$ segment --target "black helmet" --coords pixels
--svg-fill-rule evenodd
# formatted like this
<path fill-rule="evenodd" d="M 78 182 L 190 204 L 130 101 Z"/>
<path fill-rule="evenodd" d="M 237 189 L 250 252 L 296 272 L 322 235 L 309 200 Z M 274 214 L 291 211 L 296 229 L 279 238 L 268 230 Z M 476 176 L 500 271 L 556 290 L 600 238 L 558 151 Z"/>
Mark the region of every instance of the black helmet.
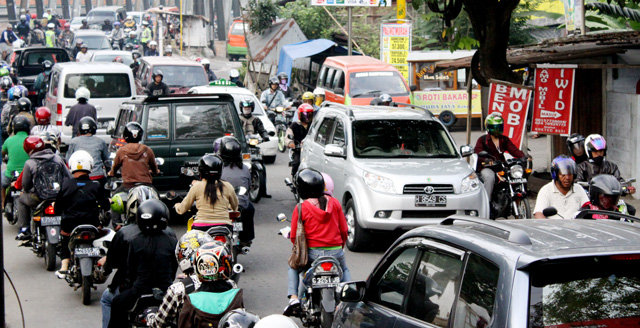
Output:
<path fill-rule="evenodd" d="M 142 138 L 144 131 L 142 127 L 139 123 L 135 122 L 130 122 L 126 124 L 125 129 L 123 133 L 124 140 L 128 143 L 138 143 Z"/>
<path fill-rule="evenodd" d="M 16 115 L 18 116 L 15 116 L 12 122 L 12 129 L 14 134 L 20 131 L 23 131 L 27 133 L 30 133 L 30 128 L 31 128 L 29 120 L 27 117 L 20 115 Z"/>
<path fill-rule="evenodd" d="M 106 24 L 110 24 L 110 20 L 109 19 L 105 19 L 104 22 Z"/>
<path fill-rule="evenodd" d="M 277 77 L 274 76 L 269 79 L 269 84 L 270 86 L 274 84 L 277 85 L 279 85 L 279 81 Z"/>
<path fill-rule="evenodd" d="M 17 101 L 17 105 L 19 112 L 27 111 L 25 112 L 31 112 L 31 102 L 28 98 L 24 97 L 22 97 Z"/>
<path fill-rule="evenodd" d="M 54 64 L 50 61 L 48 60 L 44 60 L 42 64 L 42 68 L 46 71 L 51 69 L 53 65 Z"/>
<path fill-rule="evenodd" d="M 566 144 L 570 154 L 574 155 L 574 150 L 579 150 L 577 149 L 584 151 L 584 144 L 585 138 L 581 134 L 575 133 L 568 137 L 566 143 Z"/>
<path fill-rule="evenodd" d="M 241 146 L 239 142 L 235 137 L 230 136 L 226 136 L 221 138 L 220 145 L 219 154 L 223 161 L 228 162 L 233 162 L 242 161 L 242 153 Z"/>
<path fill-rule="evenodd" d="M 560 174 L 564 175 L 571 174 L 575 177 L 577 170 L 577 166 L 575 162 L 571 157 L 564 155 L 560 155 L 553 160 L 551 166 L 551 175 L 553 180 L 556 181 L 558 180 Z"/>
<path fill-rule="evenodd" d="M 88 23 L 87 22 L 87 20 L 86 19 L 82 19 L 81 23 L 84 24 Z"/>
<path fill-rule="evenodd" d="M 295 177 L 295 185 L 301 199 L 316 198 L 321 197 L 324 193 L 325 183 L 322 175 L 319 171 L 309 168 L 305 168 L 298 172 Z"/>
<path fill-rule="evenodd" d="M 95 135 L 97 130 L 97 123 L 92 117 L 86 116 L 82 118 L 81 118 L 78 125 L 78 131 L 80 135 L 88 134 L 89 133 L 93 135 Z"/>
<path fill-rule="evenodd" d="M 166 205 L 161 201 L 157 199 L 149 199 L 140 204 L 137 210 L 136 217 L 138 227 L 143 234 L 155 234 L 159 233 L 167 227 L 169 219 L 169 211 Z"/>
<path fill-rule="evenodd" d="M 222 172 L 223 162 L 221 158 L 217 155 L 210 154 L 206 154 L 199 160 L 198 167 L 201 178 L 211 179 L 215 180 L 219 180 L 221 176 Z"/>
<path fill-rule="evenodd" d="M 603 209 L 611 209 L 616 206 L 622 193 L 622 188 L 620 182 L 612 175 L 601 174 L 592 178 L 589 184 L 589 196 L 591 204 L 595 205 Z"/>
<path fill-rule="evenodd" d="M 233 328 L 238 327 L 249 328 L 253 327 L 257 324 L 261 317 L 253 313 L 249 312 L 242 308 L 238 308 L 228 312 L 220 319 L 219 323 L 218 328 Z"/>
<path fill-rule="evenodd" d="M 153 75 L 153 79 L 155 79 L 155 77 L 159 75 L 160 76 L 163 78 L 163 72 L 160 70 L 156 71 L 155 71 Z"/>
<path fill-rule="evenodd" d="M 288 73 L 282 72 L 278 74 L 277 77 L 280 80 L 285 79 L 289 80 L 287 79 L 289 78 L 287 74 Z"/>

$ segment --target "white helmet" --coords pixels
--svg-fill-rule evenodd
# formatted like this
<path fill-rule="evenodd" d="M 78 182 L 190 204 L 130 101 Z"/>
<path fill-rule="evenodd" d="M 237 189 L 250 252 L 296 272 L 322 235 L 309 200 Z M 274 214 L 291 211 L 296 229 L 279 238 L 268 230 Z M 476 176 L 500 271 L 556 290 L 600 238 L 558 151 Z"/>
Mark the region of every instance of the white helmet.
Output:
<path fill-rule="evenodd" d="M 78 150 L 73 153 L 69 159 L 69 166 L 72 174 L 77 171 L 82 171 L 91 172 L 93 165 L 93 157 L 86 151 L 82 150 Z"/>
<path fill-rule="evenodd" d="M 325 90 L 320 88 L 315 88 L 313 92 L 314 95 L 320 95 L 324 96 L 325 94 Z"/>
<path fill-rule="evenodd" d="M 277 314 L 272 314 L 261 319 L 253 328 L 298 328 L 297 324 L 290 318 L 283 315 Z"/>
<path fill-rule="evenodd" d="M 48 23 L 47 26 L 47 28 L 51 29 L 55 28 L 55 25 L 52 23 Z"/>
<path fill-rule="evenodd" d="M 235 78 L 239 77 L 239 71 L 236 69 L 231 69 L 229 74 L 230 76 L 230 78 Z"/>
<path fill-rule="evenodd" d="M 149 46 L 157 46 L 157 42 L 155 41 L 150 41 L 149 44 Z"/>
<path fill-rule="evenodd" d="M 201 64 L 204 65 L 209 64 L 210 66 L 210 62 L 209 60 L 205 58 L 206 59 L 202 59 L 201 62 Z"/>
<path fill-rule="evenodd" d="M 90 90 L 89 90 L 85 87 L 82 87 L 78 88 L 75 94 L 75 95 L 76 100 L 80 100 L 78 99 L 83 98 L 87 100 L 88 102 L 90 99 Z"/>
<path fill-rule="evenodd" d="M 133 18 L 133 17 L 129 15 L 129 16 L 126 17 L 126 20 L 132 20 Z"/>

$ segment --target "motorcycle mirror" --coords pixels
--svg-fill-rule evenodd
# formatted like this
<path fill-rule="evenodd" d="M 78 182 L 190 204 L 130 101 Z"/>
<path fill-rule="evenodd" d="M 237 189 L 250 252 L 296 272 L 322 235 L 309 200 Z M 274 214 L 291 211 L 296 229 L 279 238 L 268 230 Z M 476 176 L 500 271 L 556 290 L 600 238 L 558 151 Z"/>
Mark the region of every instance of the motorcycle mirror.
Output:
<path fill-rule="evenodd" d="M 174 200 L 177 196 L 176 192 L 173 190 L 169 190 L 168 192 L 167 190 L 166 196 L 167 200 Z"/>
<path fill-rule="evenodd" d="M 489 152 L 484 151 L 482 151 L 478 153 L 478 156 L 483 157 L 494 157 L 492 156 L 488 153 Z"/>
<path fill-rule="evenodd" d="M 544 216 L 548 218 L 549 217 L 556 215 L 558 212 L 556 208 L 554 207 L 550 207 L 543 209 L 543 211 L 542 212 Z"/>
<path fill-rule="evenodd" d="M 161 166 L 162 165 L 164 164 L 165 160 L 163 158 L 159 157 L 157 157 L 156 160 L 156 164 Z"/>
<path fill-rule="evenodd" d="M 285 214 L 283 213 L 281 213 L 277 215 L 277 221 L 279 222 L 283 222 L 287 220 L 287 218 Z"/>
<path fill-rule="evenodd" d="M 285 178 L 284 181 L 287 186 L 291 186 L 292 184 L 291 180 L 289 178 Z"/>
<path fill-rule="evenodd" d="M 269 136 L 275 136 L 276 134 L 276 132 L 274 131 L 269 131 Z"/>

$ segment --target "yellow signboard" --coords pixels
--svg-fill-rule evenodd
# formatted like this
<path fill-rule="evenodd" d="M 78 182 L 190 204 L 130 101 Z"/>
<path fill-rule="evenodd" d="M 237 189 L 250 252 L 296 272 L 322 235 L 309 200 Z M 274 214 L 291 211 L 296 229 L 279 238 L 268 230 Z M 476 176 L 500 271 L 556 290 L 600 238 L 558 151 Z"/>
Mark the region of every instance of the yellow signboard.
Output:
<path fill-rule="evenodd" d="M 451 91 L 421 91 L 413 92 L 413 104 L 425 107 L 435 114 L 438 114 L 446 110 L 452 111 L 456 115 L 467 115 L 468 107 L 468 93 L 464 90 L 455 90 Z M 481 114 L 481 94 L 480 90 L 472 90 L 472 115 Z"/>
<path fill-rule="evenodd" d="M 409 23 L 383 23 L 381 26 L 381 59 L 397 68 L 399 72 L 403 75 L 406 81 L 409 81 L 409 65 L 406 59 L 411 48 L 411 35 L 412 25 Z"/>

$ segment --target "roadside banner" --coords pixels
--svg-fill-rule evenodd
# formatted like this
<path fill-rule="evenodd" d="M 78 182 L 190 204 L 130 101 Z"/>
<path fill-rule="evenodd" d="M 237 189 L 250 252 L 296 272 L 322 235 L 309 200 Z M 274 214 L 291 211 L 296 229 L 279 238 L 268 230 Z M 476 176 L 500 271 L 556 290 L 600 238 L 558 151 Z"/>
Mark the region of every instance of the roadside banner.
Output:
<path fill-rule="evenodd" d="M 532 125 L 532 132 L 536 132 L 544 134 L 555 134 L 563 136 L 569 136 L 571 131 L 571 126 L 573 97 L 575 82 L 575 65 L 540 65 L 536 68 L 535 77 L 535 90 L 534 105 Z"/>
<path fill-rule="evenodd" d="M 407 61 L 407 57 L 411 47 L 412 23 L 381 23 L 381 34 L 380 38 L 381 44 L 380 59 L 396 67 L 403 76 L 408 83 L 409 81 L 409 65 Z"/>
<path fill-rule="evenodd" d="M 466 116 L 468 113 L 468 94 L 466 90 L 453 90 L 449 91 L 419 91 L 413 92 L 413 104 L 429 109 L 433 113 L 437 115 L 443 111 L 448 110 L 452 112 L 456 115 L 462 115 Z M 481 90 L 472 90 L 472 115 L 481 114 Z"/>
<path fill-rule="evenodd" d="M 386 7 L 391 6 L 391 0 L 310 0 L 310 5 L 331 6 L 341 6 L 362 7 Z"/>
<path fill-rule="evenodd" d="M 496 112 L 500 113 L 504 120 L 504 130 L 503 134 L 509 138 L 518 148 L 522 148 L 523 136 L 525 132 L 528 109 L 533 88 L 502 81 L 490 80 L 490 86 L 488 110 L 488 114 L 492 114 Z"/>

